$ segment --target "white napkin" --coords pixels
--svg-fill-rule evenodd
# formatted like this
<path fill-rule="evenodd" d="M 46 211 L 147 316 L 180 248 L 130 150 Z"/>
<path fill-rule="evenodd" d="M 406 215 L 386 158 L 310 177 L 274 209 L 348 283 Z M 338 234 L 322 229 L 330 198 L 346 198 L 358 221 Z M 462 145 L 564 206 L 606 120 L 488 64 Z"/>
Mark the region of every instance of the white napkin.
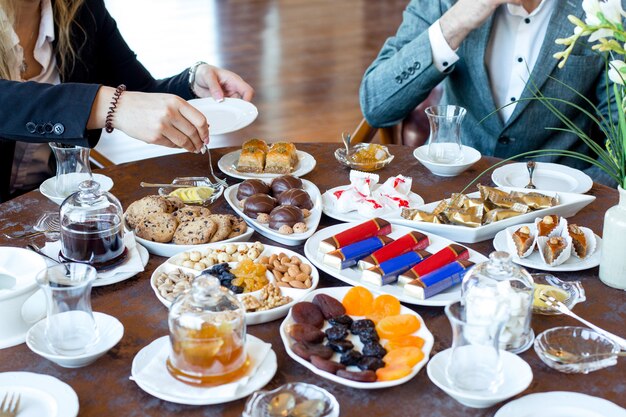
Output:
<path fill-rule="evenodd" d="M 163 337 L 163 345 L 159 351 L 146 366 L 135 375 L 130 377 L 131 380 L 141 381 L 141 384 L 157 392 L 166 392 L 169 396 L 181 398 L 231 398 L 235 396 L 239 388 L 246 385 L 259 366 L 264 360 L 271 349 L 271 344 L 266 343 L 259 339 L 248 337 L 246 344 L 246 351 L 249 357 L 250 362 L 248 375 L 234 382 L 215 387 L 207 388 L 194 387 L 179 381 L 172 377 L 166 367 L 166 361 L 170 353 L 171 345 L 170 347 L 169 338 Z"/>
<path fill-rule="evenodd" d="M 138 250 L 133 232 L 126 232 L 124 236 L 124 244 L 128 251 L 128 257 L 122 264 L 115 268 L 97 273 L 98 279 L 108 279 L 113 277 L 118 274 L 126 274 L 133 273 L 133 274 L 144 271 L 144 267 Z M 53 242 L 47 242 L 42 251 L 49 256 L 57 260 L 57 258 L 61 249 L 61 240 Z"/>

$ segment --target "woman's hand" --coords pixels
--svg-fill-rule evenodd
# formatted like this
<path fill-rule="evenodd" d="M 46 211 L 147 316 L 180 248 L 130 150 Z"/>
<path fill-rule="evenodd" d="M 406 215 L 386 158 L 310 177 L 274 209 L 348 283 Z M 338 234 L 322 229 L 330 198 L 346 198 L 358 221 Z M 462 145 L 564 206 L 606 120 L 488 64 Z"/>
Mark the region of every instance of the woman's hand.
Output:
<path fill-rule="evenodd" d="M 238 75 L 230 71 L 212 66 L 207 64 L 202 64 L 196 68 L 195 82 L 193 87 L 194 91 L 198 97 L 206 97 L 211 96 L 217 101 L 222 101 L 224 97 L 241 98 L 247 101 L 251 101 L 254 95 L 254 89 L 248 84 Z"/>

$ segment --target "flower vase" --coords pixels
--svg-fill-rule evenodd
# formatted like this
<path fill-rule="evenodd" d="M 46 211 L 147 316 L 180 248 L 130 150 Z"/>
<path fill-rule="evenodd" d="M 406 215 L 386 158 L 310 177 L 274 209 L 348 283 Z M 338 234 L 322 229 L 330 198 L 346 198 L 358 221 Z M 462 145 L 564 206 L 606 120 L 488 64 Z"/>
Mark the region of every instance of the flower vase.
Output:
<path fill-rule="evenodd" d="M 603 236 L 601 259 L 599 273 L 600 280 L 608 286 L 624 290 L 626 286 L 626 190 L 618 185 L 619 197 L 619 204 L 608 209 L 604 217 Z"/>

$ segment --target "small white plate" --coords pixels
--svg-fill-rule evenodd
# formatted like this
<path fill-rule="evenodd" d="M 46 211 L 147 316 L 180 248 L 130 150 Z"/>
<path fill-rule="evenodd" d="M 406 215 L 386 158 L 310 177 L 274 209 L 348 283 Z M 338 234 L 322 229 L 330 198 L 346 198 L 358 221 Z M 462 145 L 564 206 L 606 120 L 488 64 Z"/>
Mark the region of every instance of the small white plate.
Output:
<path fill-rule="evenodd" d="M 18 417 L 74 417 L 78 415 L 79 407 L 78 396 L 71 386 L 60 380 L 52 376 L 28 372 L 5 372 L 0 374 L 0 398 L 4 398 L 6 393 L 10 393 L 20 394 L 20 407 Z"/>
<path fill-rule="evenodd" d="M 39 189 L 40 193 L 55 203 L 59 205 L 64 201 L 67 196 L 61 196 L 56 192 L 55 185 L 55 177 L 51 177 L 46 180 L 40 185 Z M 112 179 L 102 174 L 94 173 L 92 179 L 100 184 L 100 191 L 109 191 L 113 187 L 113 183 Z M 87 174 L 84 179 L 88 179 Z"/>
<path fill-rule="evenodd" d="M 255 178 L 260 179 L 275 178 L 285 174 L 263 173 L 245 173 L 237 171 L 237 163 L 242 150 L 237 150 L 224 155 L 218 162 L 219 169 L 225 174 L 235 178 L 244 179 L 250 179 Z M 290 175 L 300 177 L 312 171 L 316 165 L 316 160 L 312 155 L 306 152 L 297 150 L 298 161 Z"/>
<path fill-rule="evenodd" d="M 575 392 L 555 391 L 551 392 L 537 393 L 527 395 L 506 404 L 497 411 L 494 417 L 532 417 L 539 416 L 562 417 L 626 417 L 626 410 L 623 408 L 605 399 Z"/>
<path fill-rule="evenodd" d="M 221 102 L 216 102 L 212 97 L 202 98 L 189 100 L 188 102 L 202 113 L 206 118 L 209 125 L 209 135 L 220 135 L 233 132 L 241 129 L 252 123 L 258 117 L 258 109 L 251 103 L 241 99 L 231 98 L 226 98 Z"/>
<path fill-rule="evenodd" d="M 277 231 L 270 228 L 268 224 L 262 224 L 251 218 L 245 215 L 237 197 L 237 193 L 239 184 L 231 186 L 225 190 L 224 195 L 226 200 L 236 213 L 245 220 L 247 224 L 263 236 L 280 243 L 289 246 L 296 246 L 301 244 L 315 233 L 320 221 L 322 212 L 322 200 L 319 189 L 312 182 L 302 179 L 303 188 L 309 195 L 314 205 L 310 211 L 310 215 L 303 220 L 307 226 L 307 231 L 303 233 L 282 234 Z M 270 184 L 271 180 L 266 179 L 265 182 Z"/>
<path fill-rule="evenodd" d="M 602 246 L 602 239 L 597 235 L 595 235 L 597 244 L 594 252 L 588 257 L 584 259 L 580 259 L 573 255 L 562 264 L 555 266 L 549 266 L 543 261 L 536 247 L 532 254 L 525 258 L 521 258 L 515 253 L 510 252 L 508 247 L 506 234 L 507 230 L 514 231 L 525 225 L 530 226 L 534 226 L 534 224 L 519 224 L 508 228 L 497 233 L 493 241 L 494 250 L 509 252 L 512 256 L 512 261 L 517 264 L 534 269 L 553 272 L 564 271 L 579 271 L 589 269 L 598 266 L 600 262 Z"/>
<path fill-rule="evenodd" d="M 57 354 L 51 350 L 45 336 L 45 328 L 47 323 L 47 319 L 43 319 L 32 327 L 27 334 L 26 339 L 27 346 L 35 353 L 65 368 L 77 368 L 89 365 L 105 354 L 120 341 L 124 333 L 124 327 L 118 319 L 112 316 L 98 312 L 92 312 L 98 329 L 98 342 L 86 352 L 79 355 L 69 356 Z"/>
<path fill-rule="evenodd" d="M 463 157 L 460 162 L 449 164 L 435 162 L 431 160 L 428 154 L 428 145 L 423 145 L 423 146 L 416 148 L 413 153 L 414 157 L 432 173 L 435 175 L 445 177 L 453 177 L 459 175 L 463 172 L 468 169 L 480 159 L 481 155 L 479 151 L 469 146 L 462 145 L 462 151 Z"/>
<path fill-rule="evenodd" d="M 340 213 L 333 210 L 332 194 L 340 188 L 344 188 L 344 186 L 340 186 L 331 189 L 322 194 L 322 205 L 323 213 L 334 219 L 345 222 L 367 221 L 370 217 L 365 217 L 358 213 L 356 209 L 353 211 L 346 213 Z M 410 203 L 410 208 L 415 208 L 424 204 L 423 198 L 419 195 L 411 191 L 408 196 Z M 401 219 L 401 209 L 396 210 L 390 210 L 388 214 L 384 214 L 379 216 L 391 222 L 397 219 Z M 374 190 L 381 186 L 379 185 L 373 187 Z"/>
<path fill-rule="evenodd" d="M 593 181 L 588 175 L 581 171 L 561 164 L 551 163 L 537 162 L 533 175 L 533 182 L 537 190 L 552 191 L 574 193 L 585 193 L 591 189 L 593 185 Z M 525 187 L 529 179 L 526 163 L 512 163 L 498 168 L 493 171 L 491 176 L 492 180 L 497 186 L 516 187 Z"/>
<path fill-rule="evenodd" d="M 270 322 L 286 316 L 289 310 L 295 303 L 299 301 L 308 293 L 316 288 L 319 283 L 319 273 L 316 267 L 309 262 L 307 258 L 291 250 L 275 246 L 268 245 L 264 245 L 264 251 L 258 256 L 269 256 L 283 252 L 289 256 L 296 256 L 304 263 L 311 267 L 311 288 L 303 289 L 281 287 L 281 294 L 284 296 L 290 296 L 293 300 L 292 302 L 269 310 L 256 312 L 246 312 L 246 325 L 253 325 Z M 156 285 L 156 280 L 161 273 L 167 273 L 179 269 L 185 272 L 196 276 L 200 274 L 200 271 L 176 265 L 170 261 L 180 255 L 176 255 L 171 257 L 165 262 L 157 267 L 151 275 L 151 286 L 157 298 L 169 309 L 171 302 L 161 296 Z M 207 245 L 202 249 L 213 248 L 219 248 L 224 245 L 220 242 Z M 269 273 L 268 278 L 270 282 L 274 281 L 273 274 Z M 244 242 L 245 245 L 251 246 L 255 243 L 248 242 Z M 241 294 L 237 296 L 240 298 L 248 294 Z M 259 291 L 248 295 L 256 295 Z"/>
<path fill-rule="evenodd" d="M 394 296 L 402 302 L 417 305 L 442 307 L 450 303 L 461 299 L 461 285 L 456 285 L 430 298 L 421 300 L 404 293 L 404 289 L 396 283 L 382 286 L 378 286 L 361 281 L 361 271 L 356 267 L 339 270 L 331 267 L 323 263 L 323 255 L 317 250 L 321 241 L 354 226 L 359 223 L 345 223 L 324 228 L 307 240 L 304 249 L 305 256 L 321 270 L 334 277 L 348 284 L 355 286 L 359 285 L 367 288 L 374 293 L 382 294 L 386 293 Z M 430 239 L 430 245 L 424 250 L 434 253 L 455 242 L 427 232 L 423 232 Z M 398 238 L 414 230 L 408 227 L 392 224 L 392 232 L 388 237 Z M 486 257 L 470 248 L 469 250 L 470 256 L 469 260 L 475 263 L 479 263 L 487 261 Z"/>
<path fill-rule="evenodd" d="M 516 395 L 525 390 L 530 384 L 533 378 L 533 374 L 529 365 L 522 359 L 516 355 L 506 351 L 500 350 L 500 356 L 502 361 L 503 377 L 503 382 L 494 393 L 479 393 L 464 391 L 458 389 L 451 386 L 446 375 L 446 369 L 452 350 L 453 349 L 449 348 L 433 356 L 427 366 L 427 373 L 431 381 L 437 386 L 457 401 L 465 406 L 473 408 L 487 408 Z M 548 415 L 553 416 L 548 413 L 545 414 L 541 413 L 536 415 Z"/>
<path fill-rule="evenodd" d="M 400 385 L 412 379 L 427 362 L 434 343 L 434 338 L 428 329 L 424 321 L 420 315 L 407 307 L 401 306 L 400 314 L 408 314 L 416 316 L 421 324 L 419 330 L 411 335 L 422 337 L 424 344 L 421 349 L 424 354 L 422 360 L 415 365 L 411 374 L 397 380 L 377 382 L 362 382 L 352 381 L 322 370 L 313 365 L 312 363 L 297 355 L 290 347 L 296 342 L 288 335 L 287 330 L 288 326 L 295 323 L 290 312 L 280 326 L 280 335 L 288 355 L 293 359 L 317 375 L 329 380 L 352 388 L 369 389 L 380 389 Z M 326 294 L 333 297 L 341 302 L 346 294 L 352 287 L 332 287 L 330 288 L 322 288 L 308 294 L 302 301 L 311 301 L 316 294 Z M 347 338 L 355 345 L 356 350 L 361 350 L 363 345 L 357 336 L 351 335 Z M 331 360 L 339 361 L 340 354 L 335 353 Z M 351 316 L 356 320 L 364 317 Z M 326 323 L 324 329 L 331 326 Z"/>
<path fill-rule="evenodd" d="M 277 368 L 277 358 L 275 352 L 271 349 L 245 385 L 238 387 L 236 395 L 229 397 L 219 397 L 205 394 L 212 389 L 194 387 L 174 379 L 166 370 L 162 376 L 168 383 L 181 384 L 190 396 L 181 397 L 159 389 L 159 384 L 153 381 L 147 382 L 137 378 L 137 376 L 163 348 L 170 343 L 168 335 L 157 339 L 139 351 L 133 360 L 131 372 L 132 378 L 142 390 L 160 399 L 174 403 L 192 405 L 203 405 L 220 404 L 246 397 L 255 391 L 264 387 L 275 375 Z M 246 349 L 252 356 L 255 350 L 249 347 L 255 343 L 263 343 L 263 341 L 250 334 L 246 334 Z"/>
<path fill-rule="evenodd" d="M 108 278 L 102 278 L 98 277 L 94 282 L 92 286 L 96 287 L 109 285 L 121 282 L 134 276 L 140 272 L 125 272 L 123 273 L 118 273 Z M 146 248 L 141 245 L 142 244 L 137 243 L 136 246 L 140 256 L 142 264 L 144 268 L 147 264 L 149 259 L 149 254 Z"/>

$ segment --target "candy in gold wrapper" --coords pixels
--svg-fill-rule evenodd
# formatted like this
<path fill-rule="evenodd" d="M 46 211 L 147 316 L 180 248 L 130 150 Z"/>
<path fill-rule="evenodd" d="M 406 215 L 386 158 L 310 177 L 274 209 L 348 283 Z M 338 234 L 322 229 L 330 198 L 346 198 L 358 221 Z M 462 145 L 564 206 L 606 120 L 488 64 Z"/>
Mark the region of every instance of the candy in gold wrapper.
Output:
<path fill-rule="evenodd" d="M 483 224 L 489 224 L 497 221 L 506 219 L 521 215 L 524 213 L 515 210 L 503 208 L 497 208 L 487 212 L 483 217 Z"/>
<path fill-rule="evenodd" d="M 449 207 L 449 199 L 443 199 L 445 200 L 441 200 L 440 202 L 435 208 L 432 213 L 432 214 L 437 215 L 441 214 L 444 211 Z"/>
<path fill-rule="evenodd" d="M 493 201 L 494 198 L 509 198 L 510 194 L 502 190 L 497 189 L 493 187 L 486 186 L 479 184 L 478 187 L 482 199 L 486 201 Z M 496 205 L 498 204 L 494 202 Z"/>
<path fill-rule="evenodd" d="M 505 197 L 500 194 L 494 194 L 490 195 L 490 200 L 497 208 L 501 208 L 510 209 L 521 213 L 525 213 L 529 211 L 529 207 L 525 204 L 516 199 L 509 197 L 511 196 L 507 193 Z"/>
<path fill-rule="evenodd" d="M 440 224 L 442 221 L 440 216 L 420 210 L 416 209 L 411 209 L 403 208 L 401 213 L 401 217 L 409 220 Z"/>
<path fill-rule="evenodd" d="M 484 210 L 483 206 L 475 206 L 468 208 L 450 208 L 446 210 L 443 214 L 449 221 L 450 223 L 470 227 L 477 227 L 481 226 L 483 215 Z"/>
<path fill-rule="evenodd" d="M 531 208 L 533 210 L 537 210 L 552 207 L 558 205 L 558 196 L 552 197 L 535 192 L 523 193 L 524 192 L 513 191 L 510 196 Z"/>
<path fill-rule="evenodd" d="M 464 202 L 463 205 L 464 208 L 469 208 L 475 206 L 484 206 L 484 200 L 483 200 L 479 198 L 471 198 L 467 197 Z"/>

